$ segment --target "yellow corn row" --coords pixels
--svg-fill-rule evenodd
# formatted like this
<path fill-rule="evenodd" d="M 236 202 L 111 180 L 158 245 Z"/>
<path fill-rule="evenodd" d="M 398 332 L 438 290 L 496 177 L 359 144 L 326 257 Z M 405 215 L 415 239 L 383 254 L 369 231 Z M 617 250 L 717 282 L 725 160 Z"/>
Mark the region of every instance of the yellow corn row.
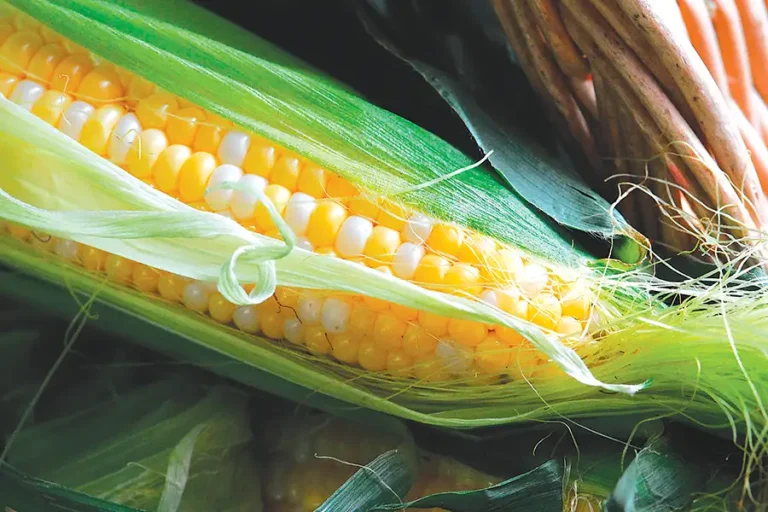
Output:
<path fill-rule="evenodd" d="M 268 453 L 269 461 L 264 472 L 263 495 L 265 510 L 277 512 L 310 512 L 316 509 L 362 466 L 368 464 L 381 454 L 397 448 L 398 439 L 339 419 L 279 418 L 268 423 L 263 440 Z M 407 497 L 402 497 L 404 501 L 412 501 L 422 497 L 441 492 L 477 490 L 496 484 L 501 480 L 464 465 L 451 458 L 429 454 L 422 454 L 420 462 L 418 476 Z M 443 509 L 408 509 L 437 512 Z"/>
<path fill-rule="evenodd" d="M 382 197 L 375 197 L 339 176 L 271 142 L 244 130 L 96 57 L 23 14 L 9 15 L 0 20 L 0 94 L 142 181 L 191 206 L 231 218 L 252 231 L 279 239 L 279 232 L 257 192 L 262 191 L 297 236 L 300 249 L 347 259 L 437 291 L 476 298 L 577 342 L 589 341 L 594 325 L 594 294 L 584 276 L 532 260 L 520 251 L 473 232 L 428 217 Z M 58 240 L 11 225 L 6 227 L 13 236 L 147 294 L 176 303 L 245 332 L 287 342 L 366 370 L 433 381 L 480 374 L 519 378 L 522 370 L 531 375 L 545 362 L 517 332 L 508 328 L 434 315 L 369 297 L 279 288 L 273 297 L 259 306 L 236 307 L 216 292 L 215 283 L 195 282 L 66 240 Z M 237 182 L 243 189 L 213 188 L 227 182 Z"/>

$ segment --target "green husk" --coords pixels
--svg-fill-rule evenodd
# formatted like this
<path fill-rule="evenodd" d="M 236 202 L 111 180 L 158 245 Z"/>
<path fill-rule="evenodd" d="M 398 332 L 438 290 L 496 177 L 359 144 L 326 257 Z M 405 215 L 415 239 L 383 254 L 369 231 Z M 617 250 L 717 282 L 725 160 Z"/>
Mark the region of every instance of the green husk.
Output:
<path fill-rule="evenodd" d="M 205 392 L 184 379 L 172 378 L 163 380 L 83 411 L 24 429 L 15 439 L 8 456 L 9 464 L 25 473 L 85 495 L 140 510 L 175 511 L 260 511 L 260 488 L 250 483 L 260 477 L 249 447 L 252 438 L 244 395 L 221 386 Z"/>

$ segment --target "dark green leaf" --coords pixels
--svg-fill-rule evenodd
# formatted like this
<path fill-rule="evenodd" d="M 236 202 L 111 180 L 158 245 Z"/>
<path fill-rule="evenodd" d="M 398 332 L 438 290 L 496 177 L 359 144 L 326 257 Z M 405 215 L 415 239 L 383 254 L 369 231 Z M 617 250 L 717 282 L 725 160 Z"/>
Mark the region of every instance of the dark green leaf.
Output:
<path fill-rule="evenodd" d="M 454 512 L 487 512 L 517 510 L 529 512 L 559 512 L 563 511 L 562 492 L 563 467 L 560 462 L 552 460 L 531 471 L 485 489 L 473 491 L 439 493 L 407 503 L 392 503 L 372 508 L 377 511 L 396 511 L 405 508 L 423 508 L 438 507 Z"/>

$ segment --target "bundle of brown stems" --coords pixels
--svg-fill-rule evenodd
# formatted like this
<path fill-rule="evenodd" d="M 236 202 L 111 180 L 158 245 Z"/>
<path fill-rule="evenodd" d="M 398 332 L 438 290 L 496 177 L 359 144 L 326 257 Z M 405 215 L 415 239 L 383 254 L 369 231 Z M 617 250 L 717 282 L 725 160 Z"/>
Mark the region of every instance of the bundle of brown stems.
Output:
<path fill-rule="evenodd" d="M 768 262 L 766 231 L 768 224 L 768 51 L 768 10 L 763 0 L 503 0 L 492 0 L 512 47 L 530 82 L 543 98 L 551 116 L 574 154 L 587 163 L 592 175 L 588 176 L 606 197 L 616 202 L 623 215 L 653 242 L 681 251 L 696 251 L 699 256 L 721 259 L 747 253 Z"/>

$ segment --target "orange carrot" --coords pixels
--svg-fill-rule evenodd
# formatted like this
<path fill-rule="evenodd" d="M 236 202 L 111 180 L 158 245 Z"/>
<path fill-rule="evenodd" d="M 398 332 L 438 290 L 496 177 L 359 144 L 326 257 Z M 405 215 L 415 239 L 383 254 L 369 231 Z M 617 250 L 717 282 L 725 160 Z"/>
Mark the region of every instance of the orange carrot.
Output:
<path fill-rule="evenodd" d="M 726 97 L 730 96 L 727 77 L 716 34 L 709 11 L 705 3 L 708 0 L 678 0 L 682 17 L 686 25 L 691 42 L 717 83 L 720 90 Z"/>
<path fill-rule="evenodd" d="M 715 0 L 715 8 L 713 14 L 713 22 L 717 35 L 728 79 L 731 95 L 742 110 L 751 124 L 756 125 L 757 119 L 750 92 L 753 83 L 747 47 L 743 29 L 737 8 L 734 0 Z"/>
<path fill-rule="evenodd" d="M 754 84 L 764 100 L 768 101 L 768 11 L 764 2 L 752 0 L 735 0 L 742 21 Z"/>
<path fill-rule="evenodd" d="M 764 143 L 768 148 L 768 107 L 759 94 L 756 90 L 753 90 L 754 105 L 756 105 L 760 119 L 760 127 L 759 131 L 762 137 Z"/>
<path fill-rule="evenodd" d="M 742 137 L 750 153 L 762 187 L 764 192 L 768 193 L 768 148 L 764 145 L 759 133 L 748 121 L 738 105 L 732 102 L 731 106 L 734 117 L 738 123 Z"/>

